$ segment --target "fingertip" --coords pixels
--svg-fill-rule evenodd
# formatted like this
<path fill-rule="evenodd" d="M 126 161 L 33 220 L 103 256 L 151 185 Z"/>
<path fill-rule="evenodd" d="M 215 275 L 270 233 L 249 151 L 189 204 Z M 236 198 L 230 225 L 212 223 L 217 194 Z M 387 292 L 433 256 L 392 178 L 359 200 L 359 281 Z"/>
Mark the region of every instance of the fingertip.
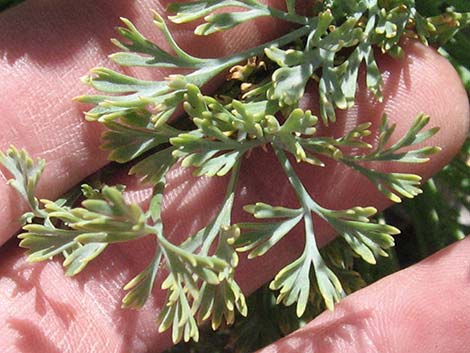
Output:
<path fill-rule="evenodd" d="M 409 126 L 418 114 L 423 113 L 430 116 L 429 127 L 439 127 L 440 131 L 426 143 L 441 147 L 441 152 L 432 157 L 431 163 L 423 164 L 419 171 L 428 177 L 448 163 L 459 150 L 468 134 L 470 117 L 469 103 L 467 93 L 459 76 L 448 60 L 441 55 L 433 48 L 427 47 L 416 41 L 409 41 L 403 44 L 407 56 L 399 61 L 388 57 L 383 59 L 384 74 L 386 78 L 385 91 L 386 99 L 384 110 L 393 122 L 397 123 L 396 137 L 406 132 Z"/>

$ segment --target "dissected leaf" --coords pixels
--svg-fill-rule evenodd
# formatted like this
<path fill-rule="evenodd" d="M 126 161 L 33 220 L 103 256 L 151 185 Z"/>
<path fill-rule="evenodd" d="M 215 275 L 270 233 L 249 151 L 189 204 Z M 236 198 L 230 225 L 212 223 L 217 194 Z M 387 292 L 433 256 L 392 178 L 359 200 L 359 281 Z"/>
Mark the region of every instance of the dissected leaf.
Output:
<path fill-rule="evenodd" d="M 14 177 L 10 182 L 32 207 L 22 218 L 26 224 L 20 237 L 31 261 L 41 261 L 62 255 L 66 274 L 78 274 L 111 243 L 132 241 L 150 235 L 156 241 L 154 258 L 145 269 L 127 284 L 123 307 L 141 308 L 149 297 L 161 265 L 166 265 L 167 276 L 162 285 L 168 296 L 158 318 L 160 331 L 172 328 L 173 341 L 199 339 L 198 323 L 209 320 L 214 329 L 233 323 L 236 313 L 246 315 L 247 309 L 244 294 L 235 279 L 239 251 L 249 251 L 249 258 L 264 255 L 302 223 L 305 240 L 304 252 L 297 259 L 283 268 L 271 283 L 271 288 L 279 291 L 276 301 L 296 306 L 296 315 L 304 315 L 313 300 L 316 309 L 331 308 L 346 294 L 363 285 L 352 267 L 353 258 L 358 257 L 369 263 L 389 254 L 397 229 L 372 218 L 376 212 L 372 206 L 333 210 L 322 207 L 308 191 L 289 160 L 323 167 L 327 160 L 342 163 L 366 176 L 378 189 L 394 202 L 421 193 L 419 176 L 403 173 L 378 171 L 365 162 L 371 161 L 413 163 L 426 162 L 439 148 L 419 146 L 437 132 L 436 128 L 425 130 L 430 118 L 421 114 L 406 133 L 393 142 L 394 127 L 384 116 L 374 146 L 367 138 L 371 133 L 370 122 L 353 127 L 346 125 L 344 135 L 331 136 L 324 127 L 337 121 L 337 109 L 346 110 L 355 104 L 359 78 L 378 101 L 382 100 L 383 78 L 375 57 L 376 49 L 394 57 L 405 55 L 400 43 L 409 36 L 425 43 L 443 43 L 455 35 L 458 29 L 470 23 L 470 14 L 448 10 L 438 16 L 426 17 L 418 11 L 413 0 L 380 1 L 376 0 L 318 1 L 305 14 L 297 13 L 298 1 L 285 0 L 286 11 L 269 6 L 257 0 L 198 0 L 171 4 L 168 9 L 175 14 L 168 18 L 176 24 L 198 21 L 194 33 L 204 35 L 227 30 L 260 17 L 271 17 L 291 28 L 287 33 L 266 43 L 220 58 L 200 58 L 193 56 L 179 45 L 162 17 L 154 12 L 153 22 L 165 44 L 153 42 L 126 19 L 122 19 L 124 26 L 118 29 L 122 39 L 113 41 L 122 51 L 110 56 L 116 65 L 127 67 L 145 67 L 147 71 L 131 70 L 125 74 L 106 68 L 95 68 L 82 80 L 100 93 L 77 98 L 93 106 L 85 118 L 103 124 L 107 129 L 103 136 L 103 148 L 109 151 L 109 159 L 119 163 L 133 163 L 129 171 L 154 187 L 148 210 L 127 201 L 122 186 L 111 187 L 97 183 L 83 186 L 81 195 L 66 199 L 37 201 L 35 190 L 44 165 L 43 160 L 34 161 L 24 152 L 12 148 L 0 156 L 0 161 Z M 206 225 L 179 244 L 172 243 L 167 237 L 163 212 L 166 177 L 175 164 L 193 169 L 195 176 L 230 176 L 226 194 L 219 211 Z M 281 169 L 285 173 L 299 204 L 290 208 L 259 202 L 244 208 L 259 221 L 233 224 L 231 219 L 241 164 L 257 147 L 276 155 Z M 341 236 L 340 246 L 330 251 L 320 251 L 315 241 L 315 216 L 327 221 Z M 320 120 L 302 105 L 305 92 L 318 95 Z M 202 86 L 228 71 L 227 81 L 210 96 Z M 164 79 L 151 80 L 153 68 L 179 69 Z M 186 116 L 174 120 L 182 106 Z M 319 295 L 312 300 L 313 291 Z"/>

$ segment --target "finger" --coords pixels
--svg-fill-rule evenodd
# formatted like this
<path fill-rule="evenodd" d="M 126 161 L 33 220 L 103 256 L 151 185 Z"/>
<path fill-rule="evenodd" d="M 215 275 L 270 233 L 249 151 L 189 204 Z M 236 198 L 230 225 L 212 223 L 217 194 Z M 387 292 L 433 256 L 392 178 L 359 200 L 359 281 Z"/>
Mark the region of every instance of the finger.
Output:
<path fill-rule="evenodd" d="M 82 273 L 74 279 L 65 278 L 58 262 L 52 262 L 33 266 L 25 264 L 20 252 L 9 247 L 0 253 L 2 271 L 0 275 L 0 319 L 8 324 L 0 327 L 0 336 L 5 337 L 0 344 L 0 351 L 16 352 L 38 341 L 43 343 L 43 352 L 78 352 L 93 351 L 94 347 L 105 347 L 107 352 L 130 351 L 134 352 L 161 351 L 171 344 L 168 334 L 158 334 L 153 321 L 166 296 L 157 288 L 143 311 L 120 310 L 120 301 L 123 296 L 122 286 L 146 266 L 151 258 L 153 250 L 151 238 L 141 242 L 111 247 Z M 428 175 L 440 168 L 458 149 L 464 138 L 468 124 L 468 102 L 458 77 L 446 61 L 439 57 L 433 50 L 411 45 L 408 49 L 409 59 L 400 61 L 382 60 L 381 67 L 386 73 L 385 94 L 387 98 L 386 104 L 378 107 L 361 97 L 356 112 L 376 120 L 381 114 L 373 110 L 382 108 L 388 112 L 392 121 L 399 123 L 398 131 L 403 131 L 409 126 L 418 112 L 425 111 L 433 116 L 433 124 L 445 127 L 432 143 L 437 143 L 445 149 L 429 163 L 421 166 L 402 166 L 397 171 L 422 172 Z M 224 180 L 220 178 L 191 179 L 189 169 L 174 170 L 169 182 L 165 203 L 164 220 L 166 232 L 174 242 L 202 226 L 216 211 L 224 190 Z M 336 166 L 329 166 L 328 169 L 299 171 L 311 179 L 310 187 L 322 203 L 333 204 L 336 209 L 353 205 L 385 205 L 384 198 L 363 184 L 364 180 L 353 173 Z M 291 199 L 287 181 L 264 152 L 256 152 L 244 164 L 237 209 L 246 202 L 261 201 L 283 204 Z M 250 261 L 243 260 L 240 265 L 238 279 L 247 294 L 267 281 L 283 266 L 297 256 L 303 244 L 295 233 L 261 259 Z M 316 233 L 324 243 L 332 234 L 328 228 L 323 227 Z M 137 191 L 130 198 L 145 199 L 145 191 Z M 349 112 L 345 117 L 349 123 L 359 119 Z M 159 289 L 163 276 L 162 272 L 156 284 Z M 452 125 L 447 123 L 449 115 L 453 117 Z"/>
<path fill-rule="evenodd" d="M 163 37 L 152 24 L 150 10 L 155 9 L 162 13 L 168 1 L 126 1 L 85 0 L 78 2 L 68 2 L 61 0 L 39 0 L 26 2 L 1 14 L 0 28 L 0 109 L 0 150 L 5 150 L 12 144 L 20 148 L 26 148 L 32 156 L 47 159 L 48 167 L 38 191 L 42 197 L 55 198 L 106 163 L 106 154 L 99 149 L 100 126 L 84 122 L 82 111 L 87 107 L 71 102 L 72 98 L 85 93 L 85 88 L 79 79 L 92 67 L 110 65 L 106 56 L 115 50 L 109 40 L 116 35 L 114 28 L 120 24 L 119 16 L 129 17 L 139 29 L 160 44 L 164 43 Z M 227 54 L 266 40 L 287 29 L 277 22 L 261 19 L 234 29 L 229 38 L 224 34 L 211 37 L 211 46 L 202 45 L 203 38 L 194 38 L 189 27 L 179 28 L 174 35 L 184 48 L 196 55 L 209 56 Z M 24 209 L 19 207 L 15 193 L 3 181 L 0 185 L 0 211 L 3 217 L 3 223 L 0 232 L 0 245 L 19 228 L 16 220 Z M 162 70 L 127 70 L 128 72 L 155 79 L 162 79 L 167 73 Z M 0 172 L 0 180 L 5 181 L 6 177 Z M 278 6 L 282 1 L 271 1 Z"/>
<path fill-rule="evenodd" d="M 342 301 L 333 312 L 326 312 L 301 329 L 281 340 L 259 351 L 259 353 L 296 352 L 334 353 L 338 352 L 363 353 L 373 352 L 456 353 L 468 352 L 470 341 L 468 333 L 470 318 L 470 305 L 468 299 L 470 292 L 469 279 L 470 259 L 470 239 L 464 239 L 414 266 L 387 277 L 370 286 L 351 295 Z"/>

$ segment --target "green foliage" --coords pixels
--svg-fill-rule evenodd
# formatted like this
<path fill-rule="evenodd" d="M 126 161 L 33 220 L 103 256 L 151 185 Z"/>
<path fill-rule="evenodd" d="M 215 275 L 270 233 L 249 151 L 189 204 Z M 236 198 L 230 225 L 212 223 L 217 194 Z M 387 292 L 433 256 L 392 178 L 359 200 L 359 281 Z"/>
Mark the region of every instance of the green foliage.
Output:
<path fill-rule="evenodd" d="M 470 154 L 470 141 L 467 140 L 460 152 L 451 163 L 432 179 L 423 184 L 423 193 L 418 197 L 390 209 L 387 214 L 400 222 L 408 225 L 410 236 L 404 237 L 401 241 L 403 245 L 398 253 L 404 264 L 420 260 L 441 249 L 455 241 L 461 239 L 470 232 L 468 217 L 470 206 L 468 199 L 470 182 L 469 178 L 470 172 L 469 160 Z M 409 249 L 414 249 L 411 254 Z"/>
<path fill-rule="evenodd" d="M 8 181 L 8 182 L 28 204 L 31 210 L 31 211 L 22 216 L 22 223 L 31 221 L 33 217 L 42 215 L 42 212 L 39 208 L 39 202 L 35 195 L 36 193 L 36 187 L 45 165 L 45 160 L 39 159 L 35 162 L 30 158 L 25 150 L 18 150 L 13 146 L 8 150 L 4 153 L 0 151 L 0 163 L 9 171 L 13 178 Z"/>
<path fill-rule="evenodd" d="M 298 29 L 270 42 L 229 57 L 209 59 L 196 58 L 183 51 L 175 42 L 164 21 L 158 14 L 154 13 L 154 24 L 163 34 L 174 51 L 174 55 L 167 52 L 143 36 L 128 19 L 122 19 L 126 27 L 119 28 L 119 33 L 129 42 L 113 41 L 123 51 L 112 55 L 111 59 L 120 65 L 129 66 L 191 68 L 196 71 L 185 76 L 173 76 L 168 80 L 155 82 L 140 80 L 106 69 L 94 69 L 84 81 L 93 87 L 105 93 L 126 93 L 118 96 L 84 96 L 80 100 L 98 105 L 87 114 L 89 119 L 104 121 L 143 111 L 150 105 L 155 107 L 156 112 L 152 112 L 152 121 L 166 121 L 174 112 L 186 90 L 185 84 L 203 85 L 218 74 L 239 62 L 250 57 L 265 54 L 280 67 L 273 72 L 267 98 L 278 102 L 280 107 L 297 105 L 310 78 L 317 71 L 321 72 L 318 84 L 322 119 L 326 122 L 336 120 L 335 108 L 346 109 L 353 105 L 360 63 L 365 62 L 367 70 L 367 86 L 380 101 L 382 79 L 372 50 L 374 46 L 391 55 L 398 56 L 403 54 L 399 42 L 402 37 L 410 35 L 410 29 L 414 30 L 421 41 L 425 43 L 431 42 L 440 45 L 452 37 L 460 26 L 468 23 L 468 15 L 452 12 L 428 18 L 421 16 L 414 7 L 414 1 L 384 2 L 374 0 L 350 2 L 329 1 L 317 6 L 316 16 L 308 17 L 297 15 L 290 1 L 288 13 L 265 5 L 257 1 L 203 1 L 175 3 L 169 6 L 169 11 L 177 14 L 168 18 L 175 23 L 186 23 L 204 17 L 205 22 L 194 29 L 196 35 L 208 35 L 214 32 L 229 29 L 257 17 L 271 16 L 302 26 Z M 304 39 L 305 43 L 298 48 L 283 50 L 282 46 L 299 39 Z M 212 12 L 233 6 L 246 10 L 239 12 Z"/>
<path fill-rule="evenodd" d="M 185 353 L 189 352 L 198 353 L 212 352 L 239 353 L 253 352 L 294 331 L 303 326 L 326 309 L 325 305 L 317 286 L 313 285 L 312 290 L 309 296 L 305 312 L 299 319 L 296 313 L 296 308 L 292 306 L 288 307 L 278 304 L 275 295 L 266 284 L 247 298 L 247 305 L 249 314 L 246 318 L 238 315 L 234 325 L 226 329 L 221 329 L 216 332 L 210 331 L 202 326 L 201 341 L 197 343 L 181 343 L 167 351 L 167 353 Z M 326 264 L 340 279 L 346 294 L 354 292 L 390 272 L 392 268 L 397 271 L 397 266 L 389 266 L 390 259 L 394 260 L 393 252 L 385 261 L 383 257 L 378 263 L 370 268 L 362 269 L 361 274 L 355 270 L 355 267 L 364 267 L 363 263 L 355 256 L 351 248 L 346 245 L 343 238 L 337 238 L 320 250 Z M 369 276 L 367 283 L 361 278 L 362 274 L 370 274 L 372 269 L 376 273 Z M 316 282 L 313 277 L 312 283 Z"/>
<path fill-rule="evenodd" d="M 470 90 L 470 28 L 466 27 L 454 35 L 440 50 L 440 51 L 454 66 L 461 76 L 467 90 Z M 437 16 L 444 10 L 448 8 L 461 12 L 470 12 L 470 2 L 463 0 L 420 0 L 416 2 L 417 9 L 426 16 Z"/>
<path fill-rule="evenodd" d="M 25 0 L 0 0 L 0 11 L 2 11 L 14 6 L 23 2 Z"/>
<path fill-rule="evenodd" d="M 124 40 L 113 40 L 120 51 L 110 57 L 118 66 L 185 69 L 190 73 L 173 75 L 159 81 L 143 80 L 105 68 L 94 68 L 83 81 L 102 93 L 77 98 L 95 106 L 85 115 L 88 120 L 99 122 L 107 128 L 102 140 L 111 161 L 133 164 L 130 172 L 155 187 L 148 211 L 126 201 L 123 187 L 105 185 L 99 188 L 83 185 L 80 205 L 62 199 L 57 201 L 37 200 L 34 192 L 45 162 L 31 160 L 25 152 L 10 148 L 0 159 L 12 176 L 11 183 L 31 206 L 32 212 L 26 214 L 21 246 L 28 248 L 29 261 L 43 261 L 59 255 L 63 256 L 67 275 L 74 275 L 81 271 L 111 243 L 132 241 L 147 236 L 153 237 L 156 244 L 154 256 L 146 268 L 125 286 L 124 308 L 140 308 L 151 295 L 160 268 L 165 265 L 168 275 L 160 286 L 168 295 L 158 319 L 160 332 L 171 328 L 174 342 L 199 339 L 198 324 L 209 320 L 213 329 L 234 322 L 235 315 L 247 315 L 247 302 L 235 276 L 239 252 L 249 252 L 249 258 L 265 255 L 298 224 L 302 224 L 305 244 L 302 254 L 277 274 L 269 287 L 278 292 L 276 302 L 295 307 L 295 316 L 302 316 L 326 308 L 331 309 L 345 295 L 362 286 L 364 282 L 352 267 L 354 257 L 372 265 L 389 254 L 399 229 L 375 220 L 375 208 L 358 206 L 347 209 L 328 209 L 320 205 L 308 191 L 291 163 L 306 163 L 321 168 L 329 159 L 360 172 L 391 200 L 399 202 L 402 197 L 411 198 L 420 193 L 420 177 L 412 174 L 381 172 L 370 167 L 370 162 L 425 163 L 439 148 L 415 146 L 435 135 L 437 128 L 425 129 L 429 119 L 423 113 L 397 142 L 390 143 L 394 129 L 385 116 L 378 128 L 366 123 L 352 128 L 339 137 L 317 135 L 318 128 L 336 122 L 336 109 L 348 109 L 354 104 L 360 66 L 365 67 L 367 88 L 381 101 L 382 77 L 374 56 L 375 48 L 395 57 L 404 55 L 399 41 L 405 37 L 416 37 L 425 44 L 441 45 L 455 35 L 458 29 L 468 23 L 469 14 L 452 11 L 426 17 L 418 12 L 413 0 L 391 1 L 366 0 L 317 2 L 311 17 L 297 14 L 295 1 L 286 0 L 287 12 L 270 7 L 255 0 L 201 0 L 170 5 L 170 21 L 180 24 L 203 19 L 194 31 L 197 36 L 230 29 L 258 17 L 272 17 L 294 25 L 296 29 L 272 41 L 227 57 L 206 59 L 194 57 L 179 47 L 161 16 L 154 12 L 153 22 L 171 47 L 171 53 L 149 40 L 126 18 L 118 31 Z M 167 173 L 177 164 L 193 170 L 196 176 L 231 176 L 219 213 L 211 221 L 180 244 L 174 244 L 167 238 L 161 214 Z M 271 205 L 261 202 L 243 208 L 258 221 L 235 224 L 231 220 L 239 173 L 245 160 L 254 148 L 263 148 L 274 153 L 297 198 L 298 208 Z M 315 227 L 318 218 L 327 221 L 339 234 L 338 244 L 321 251 L 316 244 Z M 318 86 L 321 119 L 298 105 L 308 84 Z M 204 95 L 199 88 L 226 70 L 230 72 L 228 82 L 213 95 Z M 375 131 L 379 135 L 374 147 L 365 139 Z M 181 105 L 186 113 L 182 120 L 172 119 Z"/>
<path fill-rule="evenodd" d="M 64 256 L 64 266 L 68 275 L 75 275 L 84 269 L 88 263 L 102 252 L 109 243 L 125 241 L 139 238 L 147 234 L 147 228 L 143 211 L 136 204 L 130 205 L 126 204 L 123 198 L 122 191 L 116 187 L 103 187 L 102 191 L 93 190 L 87 185 L 83 185 L 83 195 L 86 199 L 82 203 L 82 207 L 73 208 L 61 202 L 55 202 L 47 200 L 41 200 L 44 206 L 37 218 L 43 218 L 40 223 L 29 224 L 24 226 L 24 233 L 19 234 L 20 246 L 28 248 L 28 260 L 34 262 L 43 261 L 60 254 Z"/>

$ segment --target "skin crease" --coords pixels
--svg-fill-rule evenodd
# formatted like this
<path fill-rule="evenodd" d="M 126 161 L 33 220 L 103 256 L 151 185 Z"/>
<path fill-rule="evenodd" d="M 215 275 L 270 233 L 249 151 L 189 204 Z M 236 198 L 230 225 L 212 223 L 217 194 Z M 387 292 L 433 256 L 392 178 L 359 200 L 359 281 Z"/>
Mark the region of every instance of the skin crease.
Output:
<path fill-rule="evenodd" d="M 83 87 L 77 80 L 87 67 L 107 64 L 105 56 L 112 51 L 107 39 L 115 34 L 109 29 L 118 24 L 117 16 L 125 15 L 150 34 L 147 2 L 114 1 L 111 8 L 106 1 L 83 1 L 78 5 L 57 0 L 43 0 L 24 4 L 1 14 L 0 36 L 0 130 L 0 148 L 5 149 L 12 143 L 48 160 L 48 167 L 41 185 L 41 195 L 53 198 L 105 164 L 105 154 L 96 148 L 100 131 L 95 125 L 83 123 L 80 111 L 87 108 L 69 102 L 70 98 L 83 93 Z M 0 352 L 160 352 L 171 344 L 168 334 L 158 334 L 153 322 L 165 295 L 157 289 L 142 311 L 120 310 L 121 287 L 143 268 L 151 257 L 152 239 L 111 247 L 74 280 L 64 277 L 59 261 L 32 265 L 26 263 L 15 239 L 0 248 L 0 323 Z M 346 299 L 333 314 L 326 313 L 294 338 L 297 346 L 286 340 L 269 348 L 275 352 L 312 352 L 313 333 L 323 333 L 325 338 L 315 351 L 326 352 L 343 347 L 349 334 L 362 330 L 364 346 L 357 352 L 425 352 L 465 352 L 467 335 L 447 334 L 450 328 L 460 334 L 470 318 L 470 310 L 465 304 L 468 267 L 463 259 L 470 254 L 468 242 L 464 241 L 439 254 L 434 258 L 389 278 Z M 428 143 L 442 147 L 443 151 L 425 165 L 397 166 L 396 170 L 418 172 L 428 176 L 441 168 L 458 150 L 468 130 L 468 100 L 456 74 L 448 63 L 431 49 L 410 43 L 406 45 L 407 59 L 399 61 L 385 58 L 379 62 L 385 77 L 385 103 L 376 105 L 362 88 L 355 108 L 341 115 L 333 133 L 338 134 L 361 121 L 377 122 L 384 111 L 398 124 L 395 136 L 401 136 L 419 112 L 424 111 L 432 116 L 432 126 L 442 126 L 442 131 Z M 217 204 L 222 198 L 226 179 L 192 179 L 189 170 L 174 170 L 169 182 L 164 214 L 167 233 L 174 242 L 207 222 L 217 210 Z M 298 170 L 314 195 L 327 207 L 371 205 L 382 208 L 388 204 L 363 178 L 335 165 L 329 165 L 323 170 L 309 168 Z M 277 203 L 294 202 L 285 179 L 265 151 L 256 151 L 244 162 L 246 171 L 241 177 L 237 206 L 256 201 Z M 248 294 L 269 279 L 285 264 L 297 256 L 302 246 L 302 236 L 293 234 L 265 257 L 249 262 L 242 259 L 239 270 L 239 282 Z M 229 52 L 279 34 L 280 25 L 259 21 L 251 27 L 217 37 L 209 49 Z M 7 186 L 0 186 L 0 207 L 3 223 L 0 238 L 5 240 L 15 232 L 18 200 Z M 183 31 L 176 34 L 177 39 L 207 54 L 208 46 L 202 46 Z M 136 184 L 129 195 L 130 200 L 144 202 L 148 193 Z M 331 236 L 331 231 L 320 223 L 316 232 L 323 245 Z M 315 110 L 313 88 L 307 92 L 304 105 Z M 137 70 L 140 76 L 158 78 L 164 73 Z M 370 315 L 373 303 L 385 304 Z M 443 302 L 441 293 L 448 293 L 449 305 Z M 151 8 L 159 8 L 160 4 L 152 3 Z M 240 211 L 234 218 L 243 219 Z M 423 321 L 410 321 L 410 316 Z M 79 39 L 74 33 L 84 33 Z"/>

